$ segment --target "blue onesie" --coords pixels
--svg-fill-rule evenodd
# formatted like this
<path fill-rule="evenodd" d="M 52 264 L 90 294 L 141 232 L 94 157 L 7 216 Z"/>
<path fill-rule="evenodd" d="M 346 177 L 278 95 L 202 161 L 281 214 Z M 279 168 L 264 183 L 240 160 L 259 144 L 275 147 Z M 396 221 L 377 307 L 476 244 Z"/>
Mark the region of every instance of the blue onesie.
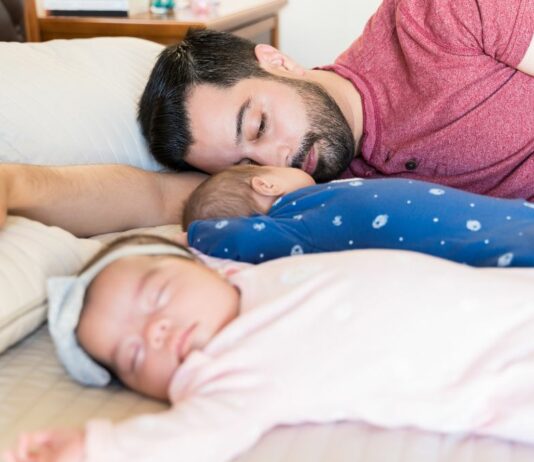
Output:
<path fill-rule="evenodd" d="M 401 179 L 384 179 L 372 180 L 350 179 L 306 187 L 286 195 L 275 202 L 267 215 L 198 221 L 192 222 L 187 232 L 189 245 L 208 255 L 253 263 L 257 263 L 290 255 L 352 249 L 375 248 L 413 250 L 475 266 L 515 266 L 534 267 L 534 204 L 521 200 L 499 199 L 475 194 L 426 182 Z"/>

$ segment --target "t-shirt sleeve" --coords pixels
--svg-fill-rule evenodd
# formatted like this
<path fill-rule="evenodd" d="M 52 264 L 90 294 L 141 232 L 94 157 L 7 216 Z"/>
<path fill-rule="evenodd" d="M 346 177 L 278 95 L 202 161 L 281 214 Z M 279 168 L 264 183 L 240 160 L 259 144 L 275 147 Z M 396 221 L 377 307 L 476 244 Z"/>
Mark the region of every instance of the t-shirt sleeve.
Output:
<path fill-rule="evenodd" d="M 534 0 L 400 0 L 398 9 L 406 19 L 410 34 L 417 31 L 424 37 L 454 55 L 468 55 L 481 53 L 491 57 L 512 67 L 517 67 L 526 53 L 534 32 Z"/>
<path fill-rule="evenodd" d="M 534 0 L 478 0 L 478 8 L 479 8 L 484 52 L 492 57 L 513 67 L 517 67 L 524 56 L 531 41 L 534 31 Z"/>
<path fill-rule="evenodd" d="M 207 255 L 220 258 L 226 258 L 241 262 L 257 263 L 286 256 L 307 253 L 311 253 L 313 249 L 309 238 L 310 234 L 302 221 L 290 219 L 277 219 L 264 215 L 260 216 L 205 220 L 192 222 L 188 228 L 188 241 L 189 245 Z"/>

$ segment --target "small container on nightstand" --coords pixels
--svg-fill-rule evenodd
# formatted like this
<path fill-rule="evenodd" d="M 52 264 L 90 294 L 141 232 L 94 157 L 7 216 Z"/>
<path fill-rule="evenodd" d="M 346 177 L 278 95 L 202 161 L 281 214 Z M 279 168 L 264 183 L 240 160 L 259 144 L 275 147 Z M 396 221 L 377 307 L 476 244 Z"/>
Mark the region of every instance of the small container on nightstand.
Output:
<path fill-rule="evenodd" d="M 151 0 L 150 5 L 150 11 L 155 14 L 165 14 L 169 12 L 174 8 L 175 4 L 174 0 Z"/>

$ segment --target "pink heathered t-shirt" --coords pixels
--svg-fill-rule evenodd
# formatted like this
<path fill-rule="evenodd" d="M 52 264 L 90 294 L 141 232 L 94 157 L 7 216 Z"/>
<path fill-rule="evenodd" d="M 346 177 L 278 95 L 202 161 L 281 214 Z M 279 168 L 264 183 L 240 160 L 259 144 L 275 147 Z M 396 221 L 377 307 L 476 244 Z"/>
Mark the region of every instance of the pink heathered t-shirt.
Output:
<path fill-rule="evenodd" d="M 355 158 L 343 176 L 380 177 L 390 175 L 432 181 L 479 193 L 504 197 L 520 197 L 534 200 L 534 78 L 515 69 L 526 53 L 534 32 L 534 0 L 385 0 L 366 26 L 362 35 L 336 61 L 334 65 L 325 67 L 352 81 L 363 98 L 364 128 L 360 154 Z"/>

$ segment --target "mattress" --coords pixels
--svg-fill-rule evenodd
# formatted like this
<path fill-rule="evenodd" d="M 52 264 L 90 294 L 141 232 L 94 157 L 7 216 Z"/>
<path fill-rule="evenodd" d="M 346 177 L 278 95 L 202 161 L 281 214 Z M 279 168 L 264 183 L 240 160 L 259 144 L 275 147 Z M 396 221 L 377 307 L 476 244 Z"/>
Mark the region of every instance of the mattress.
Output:
<path fill-rule="evenodd" d="M 534 460 L 534 447 L 487 438 L 465 435 L 446 435 L 429 433 L 413 429 L 401 429 L 389 430 L 373 427 L 362 423 L 353 422 L 324 425 L 305 425 L 277 428 L 266 435 L 250 450 L 238 458 L 236 462 L 377 462 L 381 461 L 396 462 L 525 462 Z M 45 325 L 0 356 L 0 452 L 11 446 L 20 432 L 53 426 L 80 426 L 89 418 L 102 417 L 116 421 L 138 414 L 159 411 L 166 408 L 164 404 L 138 395 L 117 385 L 112 386 L 104 390 L 84 388 L 71 381 L 58 363 L 47 330 Z"/>

